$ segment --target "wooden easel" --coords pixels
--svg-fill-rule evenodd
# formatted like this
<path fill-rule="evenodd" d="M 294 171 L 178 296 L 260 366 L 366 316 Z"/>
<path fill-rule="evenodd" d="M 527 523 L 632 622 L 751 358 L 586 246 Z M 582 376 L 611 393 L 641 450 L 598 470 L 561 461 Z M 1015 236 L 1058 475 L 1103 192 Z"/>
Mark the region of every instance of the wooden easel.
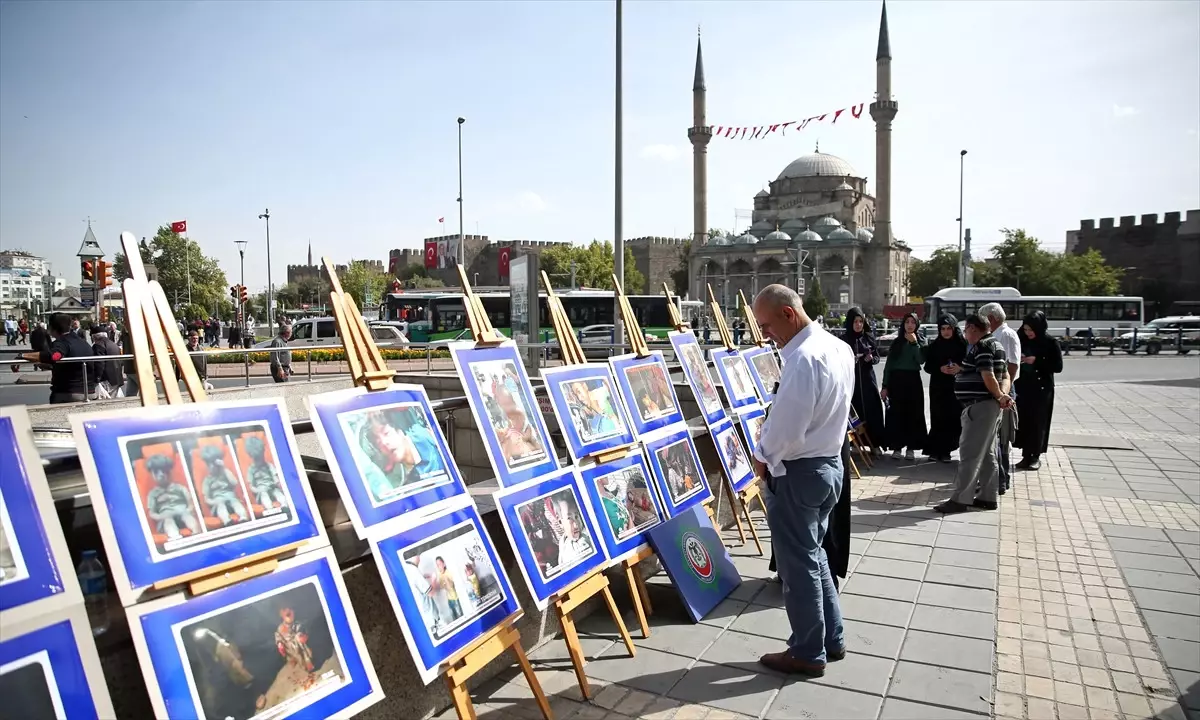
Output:
<path fill-rule="evenodd" d="M 735 492 L 731 478 L 725 477 L 724 488 L 732 508 L 735 521 L 742 544 L 746 542 L 745 530 L 736 508 L 740 503 L 742 514 L 745 518 L 760 556 L 764 555 L 762 544 L 750 515 L 749 502 L 756 497 L 766 513 L 765 504 L 756 478 L 746 489 Z M 710 310 L 713 314 L 722 344 L 729 351 L 737 351 L 738 347 L 734 343 L 720 306 L 716 299 L 710 284 L 707 289 L 710 300 Z M 757 325 L 751 313 L 748 325 L 757 331 Z M 739 296 L 745 308 L 745 299 L 739 290 Z"/>
<path fill-rule="evenodd" d="M 183 405 L 185 401 L 177 383 L 171 380 L 176 376 L 170 360 L 174 356 L 191 401 L 195 403 L 207 401 L 208 397 L 176 323 L 170 304 L 158 281 L 149 281 L 139 251 L 137 238 L 130 232 L 122 232 L 121 237 L 122 246 L 129 265 L 130 276 L 122 284 L 126 316 L 126 326 L 132 339 L 135 370 L 142 392 L 138 395 L 143 407 L 157 406 L 159 402 L 155 373 L 157 369 L 168 405 Z M 192 595 L 200 595 L 249 579 L 271 573 L 278 567 L 279 559 L 306 544 L 299 542 L 153 583 L 152 588 L 157 591 L 185 584 Z"/>
<path fill-rule="evenodd" d="M 744 293 L 739 289 L 739 297 L 745 318 L 748 331 L 753 343 L 761 347 L 765 347 L 769 344 L 762 334 L 758 322 L 754 316 L 752 306 L 748 304 Z"/>
<path fill-rule="evenodd" d="M 597 570 L 555 596 L 551 601 L 562 626 L 564 637 L 581 692 L 584 698 L 590 698 L 590 686 L 583 668 L 585 661 L 572 614 L 573 610 L 597 593 L 602 595 L 631 657 L 636 654 L 636 649 L 613 598 L 609 581 L 603 570 Z M 547 274 L 543 271 L 540 276 L 547 293 L 547 307 L 557 336 L 560 342 L 564 365 L 581 365 L 586 364 L 582 349 L 559 298 L 555 295 Z M 633 445 L 626 445 L 589 456 L 599 465 L 626 456 Z M 631 587 L 644 636 L 648 636 L 648 625 L 635 588 Z"/>
<path fill-rule="evenodd" d="M 443 663 L 445 681 L 460 720 L 477 720 L 467 684 L 472 676 L 511 647 L 545 720 L 553 720 L 553 713 L 524 650 L 515 624 L 524 613 L 517 611 Z M 337 328 L 342 340 L 354 384 L 363 386 L 372 392 L 384 390 L 393 384 L 394 373 L 386 364 L 353 298 L 343 290 L 333 264 L 329 258 L 321 258 L 331 286 L 330 298 Z M 465 302 L 468 311 L 476 309 L 472 303 Z M 489 323 L 485 331 L 497 334 Z M 470 296 L 477 303 L 479 298 L 471 292 Z M 471 289 L 464 284 L 465 296 Z M 458 269 L 465 282 L 461 264 Z"/>
<path fill-rule="evenodd" d="M 467 314 L 468 326 L 471 330 L 476 345 L 480 347 L 489 347 L 499 345 L 509 339 L 494 329 L 480 299 L 474 292 L 468 280 L 466 272 L 462 264 L 457 264 L 457 270 L 464 297 L 464 306 Z"/>
<path fill-rule="evenodd" d="M 679 313 L 678 307 L 675 304 L 675 296 L 670 290 L 665 281 L 663 284 L 663 291 L 667 302 L 669 319 L 674 330 L 681 332 L 689 330 L 690 326 L 685 323 Z"/>
<path fill-rule="evenodd" d="M 614 294 L 618 301 L 620 312 L 630 346 L 634 354 L 639 358 L 649 357 L 651 353 L 646 343 L 644 334 L 633 310 L 623 290 L 622 285 L 615 274 L 613 274 Z"/>

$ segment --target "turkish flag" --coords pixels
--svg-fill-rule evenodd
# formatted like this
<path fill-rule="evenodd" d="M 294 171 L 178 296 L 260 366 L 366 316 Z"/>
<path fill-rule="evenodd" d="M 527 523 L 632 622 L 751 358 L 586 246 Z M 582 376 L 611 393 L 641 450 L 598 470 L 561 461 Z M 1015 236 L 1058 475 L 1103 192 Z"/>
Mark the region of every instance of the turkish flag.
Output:
<path fill-rule="evenodd" d="M 438 222 L 440 223 L 444 223 L 444 217 L 439 217 Z"/>
<path fill-rule="evenodd" d="M 186 233 L 187 229 L 187 224 L 186 220 L 184 221 L 179 221 L 171 223 L 171 228 L 172 232 L 178 234 L 182 233 Z"/>
<path fill-rule="evenodd" d="M 511 248 L 507 247 L 501 247 L 499 250 L 499 259 L 498 263 L 499 271 L 499 276 L 503 278 L 509 276 L 509 269 Z"/>
<path fill-rule="evenodd" d="M 426 241 L 425 246 L 425 269 L 435 269 L 437 266 L 437 241 Z"/>

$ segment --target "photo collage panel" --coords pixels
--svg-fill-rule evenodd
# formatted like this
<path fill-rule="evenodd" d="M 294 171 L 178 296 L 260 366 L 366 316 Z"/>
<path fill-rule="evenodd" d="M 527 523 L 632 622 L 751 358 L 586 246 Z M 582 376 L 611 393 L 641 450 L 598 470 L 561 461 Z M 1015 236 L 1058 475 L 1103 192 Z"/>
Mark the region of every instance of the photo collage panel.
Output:
<path fill-rule="evenodd" d="M 677 358 L 684 370 L 686 378 L 694 394 L 706 422 L 711 425 L 725 416 L 724 408 L 701 349 L 694 335 L 690 332 L 671 333 L 671 341 L 676 353 Z"/>
<path fill-rule="evenodd" d="M 726 392 L 727 398 L 732 408 L 739 409 L 754 404 L 758 402 L 757 392 L 746 359 L 736 350 L 713 350 L 711 354 Z"/>
<path fill-rule="evenodd" d="M 636 550 L 645 543 L 645 532 L 664 520 L 661 502 L 654 487 L 642 452 L 637 450 L 625 457 L 600 465 L 593 465 L 579 470 L 580 480 L 587 494 L 609 557 L 615 561 Z"/>
<path fill-rule="evenodd" d="M 735 492 L 746 488 L 754 478 L 753 466 L 733 423 L 727 419 L 711 429 L 714 444 L 717 448 L 729 481 Z"/>
<path fill-rule="evenodd" d="M 742 426 L 745 438 L 749 447 L 749 451 L 752 456 L 757 451 L 762 431 L 766 418 L 765 410 L 761 408 L 755 408 L 741 417 L 740 422 Z"/>
<path fill-rule="evenodd" d="M 641 437 L 684 420 L 662 353 L 657 351 L 644 358 L 640 358 L 635 355 L 624 355 L 609 359 L 617 380 L 623 402 L 633 422 L 634 430 Z"/>
<path fill-rule="evenodd" d="M 708 500 L 712 495 L 687 427 L 681 429 L 647 444 L 653 470 L 664 503 L 672 517 L 690 506 Z"/>
<path fill-rule="evenodd" d="M 548 395 L 572 458 L 579 461 L 588 456 L 633 443 L 634 437 L 617 394 L 611 370 L 604 364 L 591 364 L 542 369 L 542 375 L 548 389 Z"/>
<path fill-rule="evenodd" d="M 764 347 L 745 353 L 758 390 L 765 403 L 773 401 L 776 389 L 781 377 L 781 369 L 776 355 L 773 349 L 769 347 Z"/>

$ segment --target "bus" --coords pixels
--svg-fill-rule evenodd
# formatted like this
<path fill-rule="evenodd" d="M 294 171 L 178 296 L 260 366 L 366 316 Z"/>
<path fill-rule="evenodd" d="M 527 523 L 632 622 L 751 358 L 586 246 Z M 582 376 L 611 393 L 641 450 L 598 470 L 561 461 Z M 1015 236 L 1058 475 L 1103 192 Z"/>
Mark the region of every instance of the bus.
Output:
<path fill-rule="evenodd" d="M 1144 306 L 1142 297 L 1119 296 L 1107 297 L 1077 296 L 1025 296 L 1013 287 L 978 287 L 964 288 L 953 287 L 943 289 L 925 299 L 926 322 L 936 323 L 938 317 L 946 313 L 954 315 L 960 323 L 987 303 L 998 302 L 1005 311 L 1008 325 L 1019 330 L 1027 313 L 1038 310 L 1045 313 L 1051 335 L 1065 335 L 1068 328 L 1073 335 L 1091 329 L 1096 336 L 1107 336 L 1112 330 L 1131 329 L 1143 325 Z"/>
<path fill-rule="evenodd" d="M 408 337 L 411 342 L 419 343 L 456 338 L 466 327 L 466 314 L 462 293 L 390 293 L 380 310 L 381 320 L 408 321 Z M 557 294 L 573 327 L 577 330 L 593 325 L 615 324 L 613 292 L 605 290 L 558 290 Z M 628 300 L 644 333 L 663 339 L 672 328 L 664 295 L 629 295 Z M 508 292 L 485 291 L 477 293 L 494 328 L 506 335 L 511 335 L 510 305 L 511 298 Z M 546 337 L 553 337 L 553 324 L 548 313 L 545 294 L 539 294 L 539 325 Z M 686 323 L 701 310 L 699 302 L 680 301 L 676 298 L 677 307 Z"/>

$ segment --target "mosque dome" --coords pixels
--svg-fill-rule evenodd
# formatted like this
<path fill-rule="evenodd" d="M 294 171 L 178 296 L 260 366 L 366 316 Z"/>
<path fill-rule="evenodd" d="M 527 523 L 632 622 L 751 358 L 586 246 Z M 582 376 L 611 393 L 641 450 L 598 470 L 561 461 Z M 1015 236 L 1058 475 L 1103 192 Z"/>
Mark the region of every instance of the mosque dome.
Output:
<path fill-rule="evenodd" d="M 870 243 L 873 239 L 873 234 L 871 230 L 867 228 L 859 227 L 856 233 L 858 240 Z"/>
<path fill-rule="evenodd" d="M 754 198 L 762 198 L 769 197 L 769 192 L 765 189 L 758 191 Z"/>
<path fill-rule="evenodd" d="M 841 223 L 835 218 L 831 216 L 825 216 L 818 220 L 813 227 L 831 229 L 841 227 Z"/>
<path fill-rule="evenodd" d="M 834 191 L 853 191 L 853 188 L 844 180 Z"/>
<path fill-rule="evenodd" d="M 770 242 L 773 241 L 791 242 L 791 238 L 787 233 L 777 229 L 765 236 L 764 241 Z"/>
<path fill-rule="evenodd" d="M 816 152 L 812 154 L 803 156 L 793 161 L 780 173 L 777 180 L 823 176 L 860 177 L 853 167 L 846 161 L 838 157 L 824 153 Z"/>
<path fill-rule="evenodd" d="M 721 246 L 726 246 L 731 244 L 731 240 L 729 237 L 718 235 L 711 239 L 711 244 Z"/>
<path fill-rule="evenodd" d="M 756 244 L 759 242 L 758 238 L 748 232 L 746 232 L 733 240 L 734 244 L 748 245 L 749 244 Z"/>
<path fill-rule="evenodd" d="M 828 234 L 826 238 L 828 241 L 835 242 L 844 242 L 848 241 L 853 242 L 856 238 L 855 234 L 841 227 L 838 227 Z"/>
<path fill-rule="evenodd" d="M 797 240 L 802 243 L 809 243 L 822 242 L 823 238 L 818 234 L 811 230 L 805 230 L 796 237 Z"/>

